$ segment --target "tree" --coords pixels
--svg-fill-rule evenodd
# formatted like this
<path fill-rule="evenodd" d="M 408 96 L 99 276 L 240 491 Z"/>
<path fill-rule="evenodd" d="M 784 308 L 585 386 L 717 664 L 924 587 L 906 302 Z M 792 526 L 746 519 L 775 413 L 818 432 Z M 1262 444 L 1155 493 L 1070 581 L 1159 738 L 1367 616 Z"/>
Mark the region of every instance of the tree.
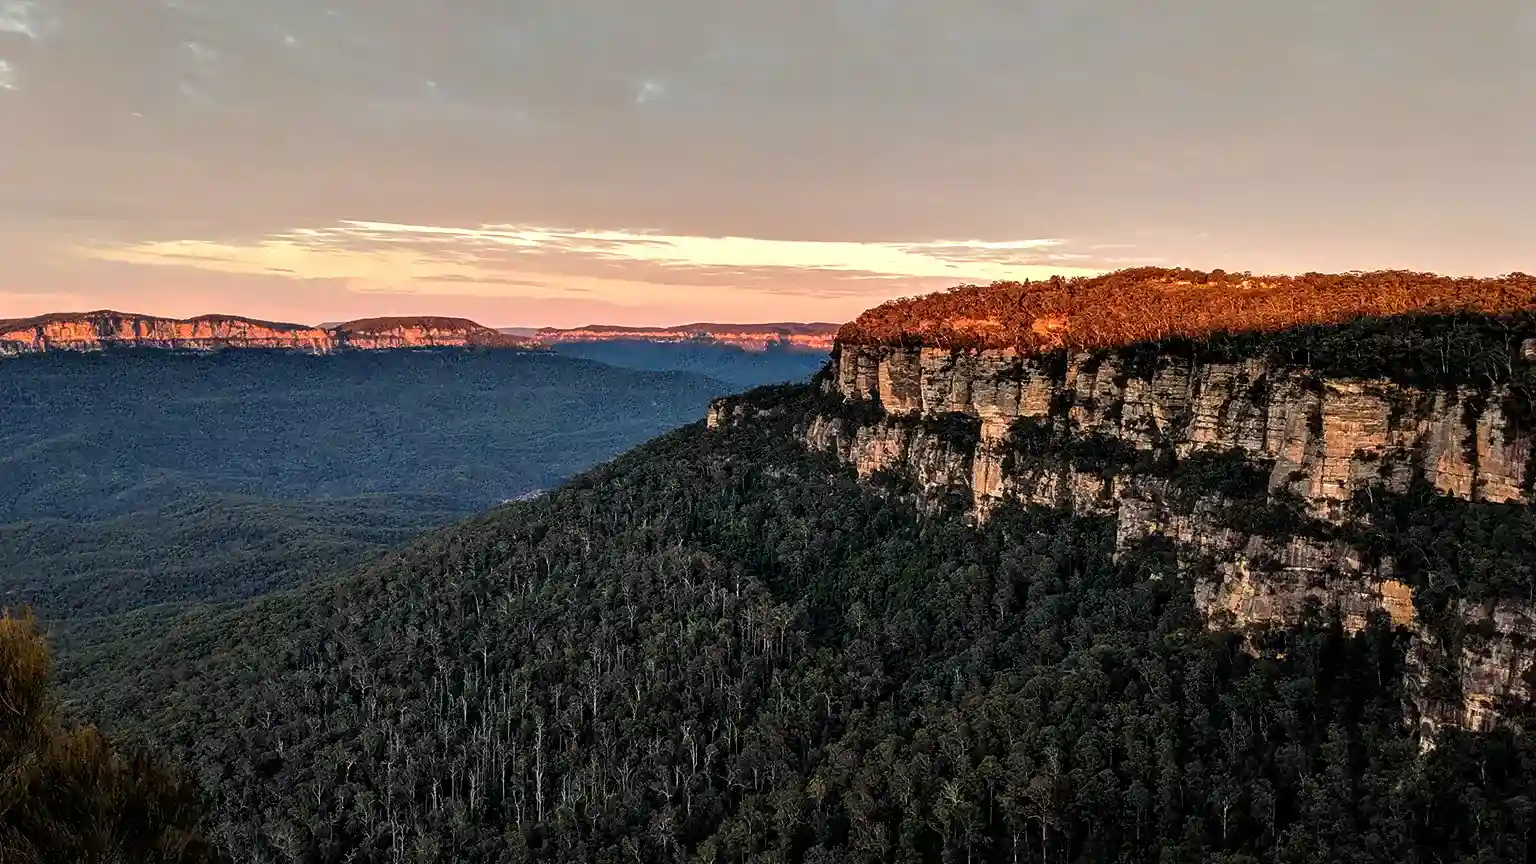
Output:
<path fill-rule="evenodd" d="M 119 754 L 94 726 L 64 726 L 59 717 L 51 683 L 49 652 L 44 638 L 30 612 L 15 616 L 0 612 L 0 864 L 93 864 L 98 861 L 190 864 L 223 860 L 198 831 L 200 813 L 194 788 L 163 769 L 143 753 Z"/>

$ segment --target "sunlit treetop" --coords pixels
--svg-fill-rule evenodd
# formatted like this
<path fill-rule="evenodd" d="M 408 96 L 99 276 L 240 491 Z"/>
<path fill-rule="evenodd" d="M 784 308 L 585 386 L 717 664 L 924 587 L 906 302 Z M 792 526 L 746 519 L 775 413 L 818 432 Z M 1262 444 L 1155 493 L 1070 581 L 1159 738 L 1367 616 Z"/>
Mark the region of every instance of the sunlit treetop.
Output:
<path fill-rule="evenodd" d="M 1087 349 L 1178 337 L 1200 337 L 1219 332 L 1270 331 L 1305 325 L 1338 323 L 1362 317 L 1465 312 L 1492 314 L 1536 310 L 1536 278 L 1519 272 L 1496 278 L 1456 278 L 1402 270 L 1285 276 L 1148 267 L 1122 270 L 1095 277 L 958 286 L 942 293 L 891 301 L 866 312 L 839 330 L 840 343 L 973 348 L 1013 348 L 1027 353 L 1058 348 Z"/>

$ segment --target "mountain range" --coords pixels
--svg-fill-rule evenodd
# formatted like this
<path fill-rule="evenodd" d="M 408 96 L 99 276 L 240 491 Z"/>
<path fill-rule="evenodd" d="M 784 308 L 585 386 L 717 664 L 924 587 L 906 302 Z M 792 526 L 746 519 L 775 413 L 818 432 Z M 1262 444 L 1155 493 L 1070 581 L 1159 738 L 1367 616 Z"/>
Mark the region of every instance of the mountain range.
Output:
<path fill-rule="evenodd" d="M 631 328 L 605 325 L 571 329 L 489 328 L 468 319 L 430 316 L 372 318 L 314 326 L 258 320 L 229 315 L 206 315 L 183 319 L 102 310 L 84 313 L 56 313 L 21 319 L 0 319 L 0 356 L 56 350 L 100 350 L 105 348 L 138 347 L 185 350 L 208 350 L 234 348 L 289 349 L 323 354 L 335 351 L 433 347 L 474 347 L 532 349 L 560 344 L 619 341 L 713 344 L 762 351 L 771 347 L 825 352 L 831 348 L 838 325 L 825 323 L 799 324 L 692 324 L 669 328 Z"/>

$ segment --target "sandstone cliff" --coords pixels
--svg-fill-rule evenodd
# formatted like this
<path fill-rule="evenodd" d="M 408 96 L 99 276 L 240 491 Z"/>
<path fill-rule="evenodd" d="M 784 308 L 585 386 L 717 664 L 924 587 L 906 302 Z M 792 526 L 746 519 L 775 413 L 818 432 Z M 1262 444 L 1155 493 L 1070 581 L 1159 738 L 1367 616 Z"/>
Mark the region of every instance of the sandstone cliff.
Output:
<path fill-rule="evenodd" d="M 295 350 L 321 354 L 344 349 L 368 350 L 393 348 L 478 346 L 520 348 L 534 347 L 530 341 L 503 334 L 465 319 L 418 317 L 361 320 L 325 327 L 258 321 L 239 317 L 211 315 L 182 320 L 108 311 L 74 314 L 55 314 L 26 319 L 0 320 L 0 356 L 57 351 L 96 351 L 108 348 L 150 348 L 203 351 L 235 348 Z"/>
<path fill-rule="evenodd" d="M 323 352 L 333 348 L 333 337 L 324 329 L 299 325 L 257 321 L 229 316 L 204 316 L 183 320 L 105 311 L 81 314 L 57 314 L 28 319 L 0 321 L 0 355 L 42 352 L 52 350 L 88 351 L 110 346 L 130 346 L 172 349 L 205 350 L 228 347 L 278 348 Z"/>
<path fill-rule="evenodd" d="M 837 455 L 867 479 L 887 471 L 906 479 L 931 506 L 958 498 L 983 521 L 1008 502 L 1052 506 L 1113 520 L 1122 549 L 1154 536 L 1174 542 L 1196 579 L 1194 600 L 1210 626 L 1260 630 L 1297 624 L 1313 605 L 1337 611 L 1347 629 L 1359 631 L 1374 612 L 1413 634 L 1408 656 L 1411 712 L 1427 733 L 1442 724 L 1484 730 L 1529 704 L 1536 675 L 1536 611 L 1524 595 L 1500 596 L 1495 587 L 1529 572 L 1533 463 L 1531 384 L 1536 381 L 1536 324 L 1529 315 L 1517 319 L 1447 319 L 1377 327 L 1406 352 L 1399 358 L 1348 330 L 1273 337 L 1251 336 L 1215 351 L 1185 341 L 1169 349 L 1146 343 L 1087 351 L 840 342 L 820 380 L 827 407 L 800 426 L 807 447 Z M 1444 536 L 1406 522 L 1444 507 L 1448 524 L 1496 526 L 1485 534 L 1518 547 L 1474 561 L 1482 535 Z M 751 422 L 752 404 L 735 397 L 712 405 L 710 426 Z"/>
<path fill-rule="evenodd" d="M 531 347 L 528 340 L 506 334 L 463 318 L 429 317 L 395 317 L 366 319 L 343 323 L 330 330 L 339 346 L 368 350 L 422 347 Z"/>
<path fill-rule="evenodd" d="M 645 341 L 667 343 L 698 341 L 738 347 L 753 351 L 762 351 L 772 347 L 784 347 L 812 351 L 828 351 L 833 347 L 839 325 L 827 323 L 778 323 L 753 325 L 698 323 L 666 328 L 645 327 L 629 328 L 603 325 L 569 329 L 548 328 L 538 331 L 534 339 L 541 344 L 606 341 Z"/>

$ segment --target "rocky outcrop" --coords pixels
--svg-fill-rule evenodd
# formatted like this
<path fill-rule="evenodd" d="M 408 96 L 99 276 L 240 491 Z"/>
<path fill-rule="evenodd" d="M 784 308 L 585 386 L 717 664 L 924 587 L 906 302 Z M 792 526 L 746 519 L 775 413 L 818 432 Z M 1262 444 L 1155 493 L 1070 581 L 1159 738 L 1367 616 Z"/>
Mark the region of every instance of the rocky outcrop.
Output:
<path fill-rule="evenodd" d="M 1536 688 L 1536 611 L 1527 605 L 1505 602 L 1459 602 L 1451 620 L 1457 625 L 1447 634 L 1419 628 L 1408 655 L 1409 685 L 1418 709 L 1418 722 L 1426 744 L 1439 726 L 1452 726 L 1477 731 L 1491 730 L 1510 712 L 1529 710 Z M 1451 670 L 1448 676 L 1437 670 Z"/>
<path fill-rule="evenodd" d="M 203 316 L 183 320 L 108 311 L 77 314 L 54 314 L 35 318 L 0 321 L 0 356 L 59 351 L 97 351 L 109 348 L 150 348 L 203 351 L 227 349 L 281 349 L 323 354 L 342 349 L 370 350 L 396 348 L 475 346 L 517 348 L 532 347 L 530 341 L 510 336 L 464 319 L 440 318 L 406 318 L 370 319 L 323 327 L 259 321 L 231 316 Z"/>
<path fill-rule="evenodd" d="M 916 484 L 927 501 L 963 498 L 982 521 L 1008 500 L 1049 505 L 1114 519 L 1122 550 L 1152 535 L 1173 540 L 1186 560 L 1203 562 L 1194 599 L 1211 626 L 1253 629 L 1293 625 L 1314 605 L 1337 610 L 1346 628 L 1358 632 L 1375 612 L 1413 633 L 1414 710 L 1426 729 L 1447 724 L 1484 730 L 1531 695 L 1536 612 L 1524 605 L 1463 603 L 1448 620 L 1462 621 L 1454 635 L 1434 629 L 1415 605 L 1413 589 L 1391 555 L 1361 547 L 1359 496 L 1394 495 L 1428 487 L 1446 500 L 1527 507 L 1531 490 L 1532 435 L 1506 415 L 1507 391 L 1474 386 L 1419 387 L 1391 380 L 1342 377 L 1257 357 L 1221 362 L 1123 352 L 1025 354 L 1011 348 L 961 349 L 845 344 L 836 349 L 820 387 L 846 410 L 829 410 L 807 420 L 800 431 L 807 447 L 840 457 L 864 477 L 895 471 Z M 1260 529 L 1234 516 L 1241 508 L 1216 490 L 1178 490 L 1208 454 L 1224 454 L 1215 464 L 1256 478 L 1250 521 L 1262 519 L 1282 526 Z M 712 426 L 741 422 L 743 406 L 721 404 L 711 415 Z M 1453 669 L 1452 681 L 1430 682 L 1430 668 Z M 1529 345 L 1516 342 L 1519 362 L 1530 362 Z M 1063 445 L 1087 455 L 1069 459 Z"/>
<path fill-rule="evenodd" d="M 701 342 L 739 347 L 751 351 L 763 351 L 772 348 L 789 348 L 799 350 L 825 352 L 833 347 L 839 325 L 827 323 L 778 323 L 753 325 L 698 323 L 665 328 L 647 327 L 628 328 L 604 325 L 570 329 L 547 328 L 537 332 L 534 339 L 542 345 L 605 341 L 641 341 L 665 343 Z"/>
<path fill-rule="evenodd" d="M 337 325 L 330 331 L 340 347 L 369 350 L 428 347 L 501 347 L 506 348 L 529 347 L 528 340 L 506 334 L 463 318 L 427 317 L 362 319 Z"/>

